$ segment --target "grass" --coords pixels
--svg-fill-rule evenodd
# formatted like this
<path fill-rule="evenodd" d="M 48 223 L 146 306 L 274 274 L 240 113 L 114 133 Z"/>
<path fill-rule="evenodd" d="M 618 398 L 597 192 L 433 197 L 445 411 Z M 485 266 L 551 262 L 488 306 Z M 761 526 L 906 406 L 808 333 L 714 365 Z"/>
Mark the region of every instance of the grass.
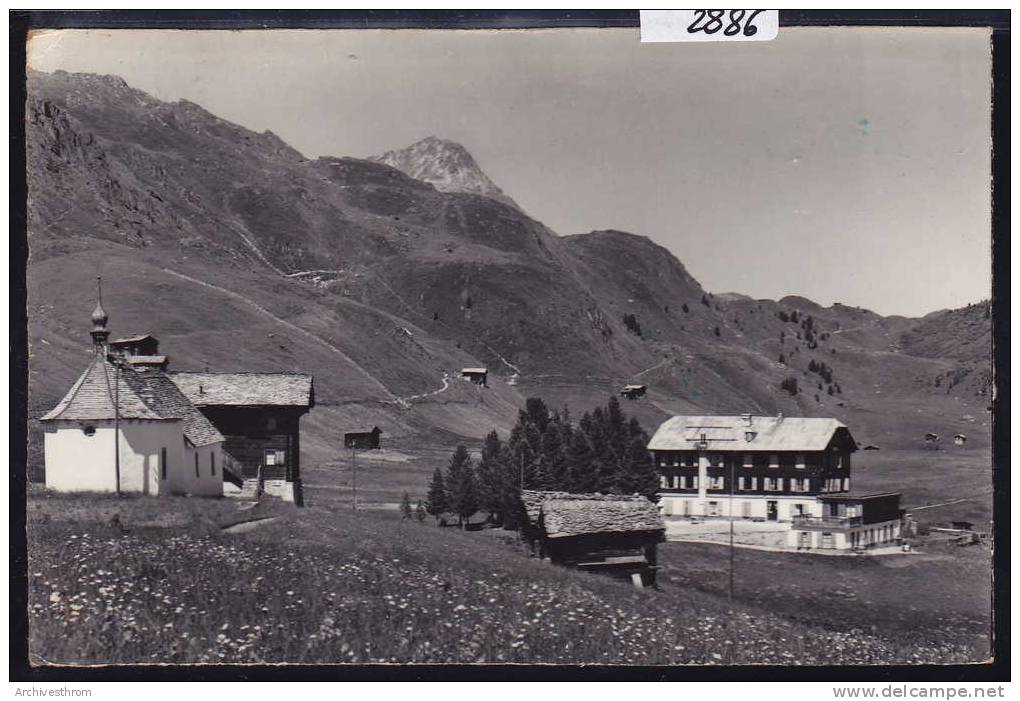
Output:
<path fill-rule="evenodd" d="M 468 533 L 400 520 L 390 514 L 318 507 L 262 506 L 239 517 L 236 505 L 223 500 L 41 496 L 29 498 L 29 582 L 30 648 L 34 664 L 261 662 L 375 663 L 842 664 L 953 662 L 976 661 L 986 655 L 971 635 L 900 635 L 892 628 L 795 615 L 803 603 L 776 606 L 790 562 L 772 561 L 770 572 L 778 577 L 773 599 L 746 598 L 730 604 L 707 579 L 725 561 L 722 551 L 665 545 L 660 561 L 667 566 L 660 591 L 635 590 L 625 583 L 558 568 L 529 558 L 515 545 L 511 533 Z M 832 596 L 831 572 L 795 563 L 808 577 L 803 588 L 811 600 Z M 279 518 L 246 534 L 223 534 L 221 525 L 271 515 Z M 756 592 L 767 578 L 759 562 L 741 580 Z M 926 574 L 921 568 L 894 582 L 898 590 Z"/>

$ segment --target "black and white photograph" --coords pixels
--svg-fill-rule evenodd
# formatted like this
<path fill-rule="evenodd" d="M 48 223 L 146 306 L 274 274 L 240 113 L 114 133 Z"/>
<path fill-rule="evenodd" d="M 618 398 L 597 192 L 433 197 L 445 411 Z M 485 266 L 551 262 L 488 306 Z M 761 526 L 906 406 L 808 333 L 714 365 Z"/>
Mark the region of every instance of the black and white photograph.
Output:
<path fill-rule="evenodd" d="M 744 667 L 931 667 L 994 663 L 996 499 L 994 438 L 992 164 L 992 33 L 988 26 L 778 26 L 776 36 L 754 41 L 643 41 L 638 26 L 513 29 L 33 29 L 25 47 L 27 447 L 25 513 L 28 666 L 44 670 L 148 665 L 487 666 Z M 713 21 L 751 27 L 746 11 L 697 11 L 708 35 Z"/>

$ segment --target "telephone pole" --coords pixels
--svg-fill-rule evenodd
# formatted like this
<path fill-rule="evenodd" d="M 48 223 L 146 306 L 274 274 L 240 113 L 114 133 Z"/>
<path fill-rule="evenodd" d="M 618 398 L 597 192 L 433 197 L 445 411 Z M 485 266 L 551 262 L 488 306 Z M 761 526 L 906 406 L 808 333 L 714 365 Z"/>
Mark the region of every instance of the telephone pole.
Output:
<path fill-rule="evenodd" d="M 353 501 L 353 510 L 357 511 L 357 475 L 356 456 L 357 448 L 352 445 L 352 479 Z"/>
<path fill-rule="evenodd" d="M 119 405 L 119 392 L 120 366 L 115 358 L 114 363 L 115 374 L 114 383 L 114 388 L 115 422 L 114 426 L 115 432 L 114 436 L 115 440 L 115 479 L 116 495 L 121 497 L 120 455 L 119 457 L 119 436 L 120 432 L 119 425 L 120 416 Z"/>
<path fill-rule="evenodd" d="M 729 488 L 729 574 L 729 599 L 732 603 L 734 596 L 734 523 L 733 506 L 734 490 L 735 458 L 731 456 L 729 459 L 730 463 Z"/>

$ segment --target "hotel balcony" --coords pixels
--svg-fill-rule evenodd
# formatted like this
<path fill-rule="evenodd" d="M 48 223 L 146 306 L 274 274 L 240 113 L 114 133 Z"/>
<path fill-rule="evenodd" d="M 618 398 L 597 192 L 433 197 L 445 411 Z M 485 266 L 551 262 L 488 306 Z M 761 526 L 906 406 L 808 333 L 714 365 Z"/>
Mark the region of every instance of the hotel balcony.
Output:
<path fill-rule="evenodd" d="M 851 528 L 863 525 L 863 517 L 859 516 L 837 517 L 839 516 L 827 516 L 795 515 L 793 518 L 793 527 L 803 529 L 822 529 L 826 530 L 835 529 L 844 529 Z"/>

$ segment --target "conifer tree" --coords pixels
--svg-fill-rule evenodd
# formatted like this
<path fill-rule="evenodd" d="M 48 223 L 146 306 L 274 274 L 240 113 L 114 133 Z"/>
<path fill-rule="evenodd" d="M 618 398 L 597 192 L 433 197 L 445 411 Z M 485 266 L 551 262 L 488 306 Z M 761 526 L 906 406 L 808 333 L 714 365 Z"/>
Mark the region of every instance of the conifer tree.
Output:
<path fill-rule="evenodd" d="M 435 517 L 449 510 L 449 497 L 442 471 L 437 467 L 430 482 L 426 499 L 425 508 L 426 512 Z"/>
<path fill-rule="evenodd" d="M 427 516 L 427 511 L 422 501 L 418 499 L 415 509 L 414 515 L 416 519 L 419 523 L 424 521 Z"/>
<path fill-rule="evenodd" d="M 478 504 L 480 509 L 490 512 L 498 523 L 502 523 L 502 513 L 506 499 L 504 493 L 506 486 L 506 449 L 494 429 L 486 437 L 482 450 L 481 458 L 476 471 L 478 494 Z"/>
<path fill-rule="evenodd" d="M 478 511 L 478 495 L 474 471 L 466 446 L 458 445 L 455 450 L 448 466 L 445 480 L 449 497 L 449 509 L 458 515 L 459 524 L 463 527 L 464 520 Z"/>
<path fill-rule="evenodd" d="M 403 494 L 402 499 L 400 504 L 400 508 L 402 519 L 412 519 L 413 513 L 409 494 L 405 491 Z"/>

